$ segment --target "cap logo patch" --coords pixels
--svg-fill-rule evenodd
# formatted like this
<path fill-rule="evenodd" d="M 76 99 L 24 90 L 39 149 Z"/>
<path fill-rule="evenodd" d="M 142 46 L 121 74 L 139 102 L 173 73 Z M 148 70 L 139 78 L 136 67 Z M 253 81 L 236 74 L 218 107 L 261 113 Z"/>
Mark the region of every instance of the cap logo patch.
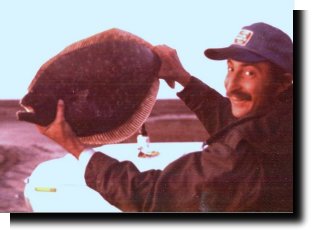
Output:
<path fill-rule="evenodd" d="M 247 44 L 250 40 L 253 35 L 253 32 L 249 30 L 243 29 L 242 29 L 236 37 L 234 41 L 234 45 L 235 44 L 243 46 L 246 46 Z"/>

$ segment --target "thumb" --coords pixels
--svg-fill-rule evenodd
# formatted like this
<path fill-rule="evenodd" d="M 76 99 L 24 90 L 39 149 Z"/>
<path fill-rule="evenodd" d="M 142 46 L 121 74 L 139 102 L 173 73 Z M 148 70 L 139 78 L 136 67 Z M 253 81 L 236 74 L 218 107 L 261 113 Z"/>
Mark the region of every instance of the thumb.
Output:
<path fill-rule="evenodd" d="M 173 80 L 165 80 L 169 87 L 173 89 L 175 88 L 175 81 Z"/>
<path fill-rule="evenodd" d="M 64 117 L 64 112 L 65 106 L 64 101 L 60 99 L 59 101 L 58 99 L 57 108 L 55 122 L 63 122 L 65 120 Z"/>

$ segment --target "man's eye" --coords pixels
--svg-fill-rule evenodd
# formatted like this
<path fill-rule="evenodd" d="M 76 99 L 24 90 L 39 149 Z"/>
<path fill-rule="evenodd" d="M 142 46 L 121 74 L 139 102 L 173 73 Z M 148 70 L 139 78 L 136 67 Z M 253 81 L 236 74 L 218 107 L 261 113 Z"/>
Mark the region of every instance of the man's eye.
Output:
<path fill-rule="evenodd" d="M 228 72 L 232 72 L 233 70 L 233 68 L 232 67 L 228 67 Z"/>
<path fill-rule="evenodd" d="M 254 74 L 254 72 L 250 71 L 245 71 L 245 75 L 248 76 L 253 76 Z"/>

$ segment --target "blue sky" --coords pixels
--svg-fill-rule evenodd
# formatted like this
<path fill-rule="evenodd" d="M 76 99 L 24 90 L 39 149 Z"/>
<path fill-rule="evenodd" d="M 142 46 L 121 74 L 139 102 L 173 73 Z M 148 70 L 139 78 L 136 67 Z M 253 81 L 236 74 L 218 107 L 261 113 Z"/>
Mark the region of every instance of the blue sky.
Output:
<path fill-rule="evenodd" d="M 242 27 L 260 21 L 268 23 L 280 28 L 293 38 L 293 17 L 292 12 L 295 2 L 288 0 L 263 0 L 259 1 L 241 0 L 154 0 L 89 0 L 85 1 L 75 0 L 30 0 L 26 1 L 18 0 L 0 0 L 0 23 L 1 27 L 0 46 L 0 99 L 20 99 L 27 91 L 28 85 L 42 64 L 70 44 L 99 32 L 112 28 L 118 28 L 128 31 L 141 37 L 154 45 L 165 44 L 177 50 L 181 61 L 187 70 L 193 75 L 199 78 L 224 95 L 223 82 L 226 71 L 225 62 L 208 60 L 202 53 L 207 48 L 228 46 Z M 177 98 L 175 94 L 179 87 L 175 90 L 171 90 L 167 85 L 162 83 L 159 93 L 157 98 Z"/>

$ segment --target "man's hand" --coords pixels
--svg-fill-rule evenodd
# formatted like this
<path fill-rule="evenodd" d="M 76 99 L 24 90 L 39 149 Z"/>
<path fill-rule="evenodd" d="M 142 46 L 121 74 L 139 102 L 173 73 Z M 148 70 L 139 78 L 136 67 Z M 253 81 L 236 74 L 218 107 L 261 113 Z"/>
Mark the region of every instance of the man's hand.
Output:
<path fill-rule="evenodd" d="M 45 127 L 37 125 L 38 130 L 44 135 L 48 137 L 53 140 L 60 145 L 66 150 L 77 158 L 79 158 L 80 153 L 87 147 L 83 144 L 72 130 L 68 123 L 66 121 L 64 117 L 64 108 L 65 106 L 63 101 L 59 99 L 57 106 L 57 111 L 55 120 L 48 126 Z"/>
<path fill-rule="evenodd" d="M 158 45 L 153 48 L 153 51 L 158 55 L 161 60 L 161 66 L 158 74 L 160 78 L 164 79 L 171 88 L 174 88 L 176 80 L 179 83 L 184 86 L 188 83 L 191 77 L 191 75 L 185 70 L 180 61 L 177 54 L 176 50 L 173 49 L 165 45 Z"/>

